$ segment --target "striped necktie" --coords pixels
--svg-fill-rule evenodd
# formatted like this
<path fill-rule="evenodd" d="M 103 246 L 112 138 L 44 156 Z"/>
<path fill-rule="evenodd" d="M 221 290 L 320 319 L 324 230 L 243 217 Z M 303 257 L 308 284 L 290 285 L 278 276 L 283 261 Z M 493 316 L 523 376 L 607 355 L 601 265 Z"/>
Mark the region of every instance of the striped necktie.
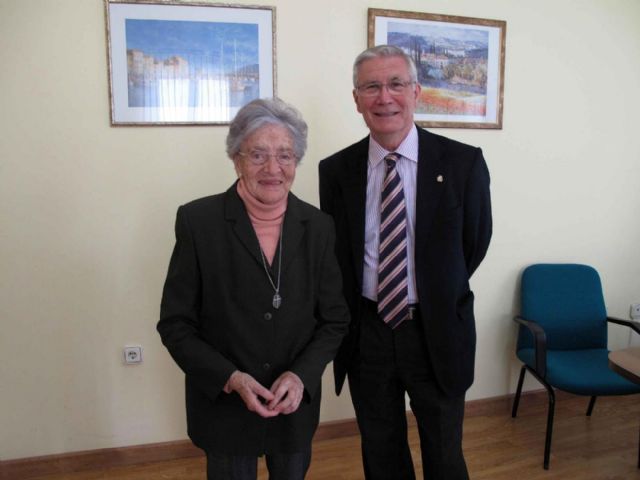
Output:
<path fill-rule="evenodd" d="M 408 300 L 406 212 L 404 194 L 401 180 L 396 169 L 396 162 L 400 159 L 400 155 L 396 153 L 390 153 L 384 159 L 386 166 L 386 172 L 381 196 L 380 217 L 380 242 L 378 262 L 378 312 L 384 322 L 392 328 L 397 327 L 408 315 Z"/>

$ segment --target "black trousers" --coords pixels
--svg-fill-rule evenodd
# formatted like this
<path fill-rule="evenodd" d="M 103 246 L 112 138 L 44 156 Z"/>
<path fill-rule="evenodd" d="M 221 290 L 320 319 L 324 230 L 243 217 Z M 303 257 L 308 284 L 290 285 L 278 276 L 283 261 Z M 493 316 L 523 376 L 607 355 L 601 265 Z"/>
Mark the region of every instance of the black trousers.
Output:
<path fill-rule="evenodd" d="M 257 480 L 258 456 L 231 455 L 211 452 L 207 452 L 207 480 Z M 267 468 L 269 475 L 269 480 L 303 480 L 309 467 L 311 458 L 311 450 L 304 452 L 289 454 L 265 454 Z"/>
<path fill-rule="evenodd" d="M 464 414 L 464 395 L 452 398 L 444 395 L 436 383 L 423 334 L 419 310 L 412 320 L 406 320 L 392 331 L 378 316 L 376 303 L 363 298 L 363 315 L 361 319 L 359 351 L 348 372 L 349 386 L 361 434 L 363 462 L 366 480 L 415 480 L 415 475 L 407 437 L 405 394 L 409 395 L 410 405 L 418 424 L 424 480 L 465 480 L 469 478 L 462 450 L 462 426 Z"/>

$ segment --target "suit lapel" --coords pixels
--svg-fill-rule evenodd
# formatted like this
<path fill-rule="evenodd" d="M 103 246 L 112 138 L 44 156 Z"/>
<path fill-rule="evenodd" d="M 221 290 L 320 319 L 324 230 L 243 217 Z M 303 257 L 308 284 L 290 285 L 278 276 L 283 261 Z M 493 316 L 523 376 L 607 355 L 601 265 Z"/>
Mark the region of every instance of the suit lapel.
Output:
<path fill-rule="evenodd" d="M 355 145 L 353 154 L 344 158 L 346 165 L 345 186 L 344 190 L 347 221 L 350 230 L 349 234 L 354 262 L 353 268 L 357 274 L 358 283 L 361 289 L 362 287 L 365 228 L 367 172 L 368 158 L 369 136 Z"/>
<path fill-rule="evenodd" d="M 444 160 L 444 149 L 438 141 L 436 136 L 418 127 L 419 137 L 419 157 L 417 175 L 416 210 L 416 249 L 420 245 L 424 245 L 434 218 L 437 207 L 446 182 L 448 181 L 447 166 Z"/>
<path fill-rule="evenodd" d="M 308 219 L 304 216 L 300 208 L 300 202 L 296 196 L 289 192 L 287 208 L 284 220 L 282 235 L 282 272 L 285 273 L 300 246 L 306 230 L 306 223 Z"/>
<path fill-rule="evenodd" d="M 225 218 L 231 225 L 231 227 L 238 239 L 257 262 L 262 266 L 262 259 L 260 253 L 260 248 L 258 239 L 254 229 L 250 222 L 248 214 L 237 192 L 236 187 L 236 181 L 231 188 L 226 192 L 225 201 Z"/>

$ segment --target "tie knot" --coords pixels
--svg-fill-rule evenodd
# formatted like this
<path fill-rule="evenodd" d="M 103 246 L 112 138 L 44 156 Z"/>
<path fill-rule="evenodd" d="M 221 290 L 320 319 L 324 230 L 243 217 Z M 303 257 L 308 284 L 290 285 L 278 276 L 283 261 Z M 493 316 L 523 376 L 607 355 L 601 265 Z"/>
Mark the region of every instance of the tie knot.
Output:
<path fill-rule="evenodd" d="M 385 163 L 386 161 L 387 168 L 391 168 L 395 167 L 396 163 L 400 158 L 400 155 L 394 152 L 388 154 L 384 157 Z"/>

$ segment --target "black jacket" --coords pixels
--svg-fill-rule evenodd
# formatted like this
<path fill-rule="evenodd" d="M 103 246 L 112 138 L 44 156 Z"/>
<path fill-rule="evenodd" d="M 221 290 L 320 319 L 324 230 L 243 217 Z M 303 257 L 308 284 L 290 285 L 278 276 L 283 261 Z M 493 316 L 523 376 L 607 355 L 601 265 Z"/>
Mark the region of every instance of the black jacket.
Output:
<path fill-rule="evenodd" d="M 473 308 L 474 297 L 469 285 L 469 279 L 486 254 L 492 233 L 492 222 L 488 170 L 481 150 L 426 131 L 418 127 L 419 153 L 417 176 L 415 248 L 415 263 L 417 290 L 426 340 L 438 383 L 446 394 L 460 395 L 473 383 L 476 338 Z M 367 169 L 369 137 L 367 137 L 322 161 L 319 166 L 321 209 L 334 217 L 336 232 L 336 253 L 342 270 L 344 291 L 352 316 L 349 335 L 345 338 L 334 364 L 336 391 L 340 393 L 358 337 L 363 270 Z"/>
<path fill-rule="evenodd" d="M 349 318 L 342 294 L 340 271 L 334 255 L 334 231 L 331 219 L 314 207 L 289 194 L 283 229 L 281 289 L 282 305 L 278 310 L 272 307 L 273 289 L 266 276 L 256 235 L 234 185 L 225 193 L 197 200 L 179 208 L 176 223 L 176 240 L 162 297 L 160 320 L 157 327 L 163 342 L 186 376 L 186 403 L 189 435 L 194 443 L 204 450 L 240 454 L 289 453 L 308 448 L 319 419 L 321 376 L 327 364 L 332 360 L 347 329 Z M 237 393 L 226 394 L 222 390 L 231 373 L 236 369 L 248 373 L 268 389 L 283 371 L 290 370 L 299 376 L 305 387 L 305 398 L 296 413 L 265 419 L 248 411 Z"/>

